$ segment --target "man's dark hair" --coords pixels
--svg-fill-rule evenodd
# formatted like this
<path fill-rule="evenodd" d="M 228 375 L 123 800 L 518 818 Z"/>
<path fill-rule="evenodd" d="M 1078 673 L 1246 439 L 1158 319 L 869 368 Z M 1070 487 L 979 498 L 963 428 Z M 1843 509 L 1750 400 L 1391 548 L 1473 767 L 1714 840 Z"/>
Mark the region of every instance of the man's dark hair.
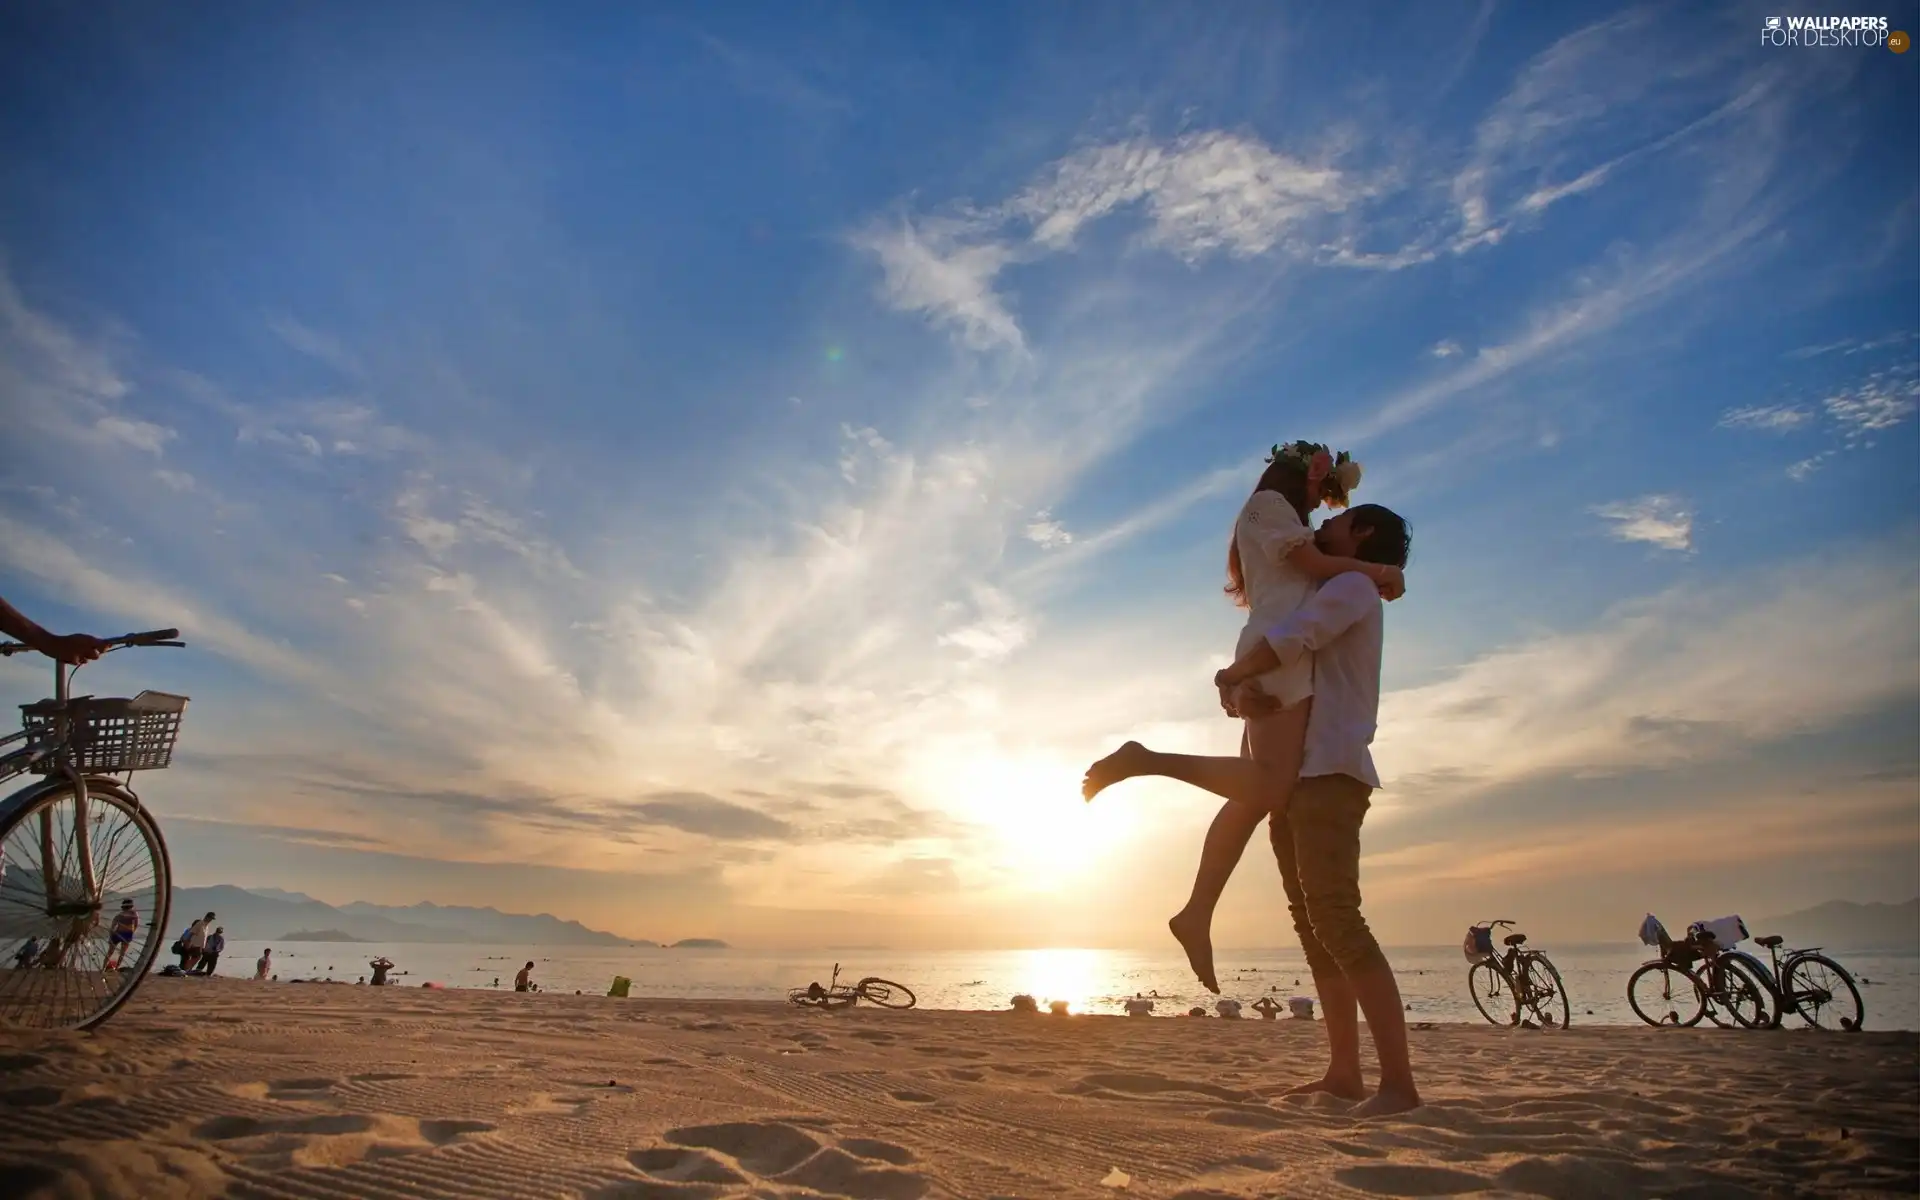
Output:
<path fill-rule="evenodd" d="M 1404 518 L 1381 505 L 1363 504 L 1350 509 L 1352 521 L 1357 531 L 1364 531 L 1355 556 L 1364 561 L 1404 568 L 1410 555 L 1411 539 L 1410 527 Z"/>

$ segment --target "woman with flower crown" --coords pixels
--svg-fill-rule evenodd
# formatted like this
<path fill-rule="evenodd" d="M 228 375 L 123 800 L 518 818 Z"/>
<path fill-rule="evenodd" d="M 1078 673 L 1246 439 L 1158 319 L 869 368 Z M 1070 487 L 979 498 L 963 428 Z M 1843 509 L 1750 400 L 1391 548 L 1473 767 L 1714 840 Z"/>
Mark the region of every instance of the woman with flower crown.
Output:
<path fill-rule="evenodd" d="M 1399 597 L 1405 586 L 1399 567 L 1324 554 L 1316 545 L 1307 519 L 1316 507 L 1344 508 L 1363 471 L 1345 450 L 1335 454 L 1322 444 L 1298 441 L 1274 446 L 1262 476 L 1237 517 L 1227 556 L 1227 594 L 1249 613 L 1235 652 L 1240 658 L 1312 595 L 1320 582 L 1351 571 L 1368 577 L 1388 600 Z M 1206 835 L 1190 900 L 1168 923 L 1200 981 L 1217 994 L 1210 933 L 1214 910 L 1252 835 L 1264 818 L 1284 810 L 1300 771 L 1313 690 L 1312 658 L 1305 656 L 1220 696 L 1224 711 L 1243 720 L 1241 756 L 1264 767 L 1262 797 L 1258 804 L 1229 799 L 1220 809 Z M 1105 787 L 1141 772 L 1129 754 L 1144 749 L 1130 743 L 1090 767 L 1082 790 L 1088 801 Z"/>

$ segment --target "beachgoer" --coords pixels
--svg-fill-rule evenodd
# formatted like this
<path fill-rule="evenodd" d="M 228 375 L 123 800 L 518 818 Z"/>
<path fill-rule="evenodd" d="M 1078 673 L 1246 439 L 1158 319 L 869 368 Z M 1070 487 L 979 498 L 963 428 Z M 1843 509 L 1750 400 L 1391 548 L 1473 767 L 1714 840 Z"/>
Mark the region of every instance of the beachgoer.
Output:
<path fill-rule="evenodd" d="M 219 959 L 224 950 L 225 941 L 223 928 L 215 928 L 213 932 L 208 936 L 196 969 L 196 973 L 203 976 L 211 976 L 215 973 Z"/>
<path fill-rule="evenodd" d="M 514 988 L 516 992 L 527 992 L 533 989 L 533 984 L 531 978 L 531 973 L 535 964 L 530 960 L 516 975 Z"/>
<path fill-rule="evenodd" d="M 1321 581 L 1357 571 L 1390 600 L 1404 592 L 1404 577 L 1398 565 L 1330 554 L 1320 547 L 1306 520 L 1316 507 L 1343 508 L 1361 477 L 1361 467 L 1344 451 L 1335 456 L 1323 445 L 1301 441 L 1273 447 L 1266 468 L 1236 521 L 1227 556 L 1228 595 L 1249 612 L 1235 651 L 1240 655 L 1261 642 L 1263 633 L 1300 608 Z M 1314 691 L 1312 656 L 1301 656 L 1219 695 L 1224 711 L 1243 720 L 1241 757 L 1247 761 L 1248 783 L 1223 805 L 1206 833 L 1189 901 L 1168 923 L 1197 977 L 1214 994 L 1220 991 L 1213 963 L 1210 922 L 1225 887 L 1261 820 L 1284 809 L 1299 773 Z M 1088 769 L 1082 792 L 1089 799 L 1115 782 L 1139 773 L 1131 765 L 1139 746 L 1131 742 Z"/>
<path fill-rule="evenodd" d="M 1129 999 L 1124 1002 L 1124 1007 L 1127 1017 L 1148 1017 L 1153 1012 L 1154 1004 L 1152 1000 L 1136 993 L 1135 997 Z"/>
<path fill-rule="evenodd" d="M 1359 881 L 1360 832 L 1372 791 L 1381 786 L 1369 750 L 1377 726 L 1385 613 L 1377 590 L 1362 576 L 1348 575 L 1329 580 L 1305 606 L 1267 631 L 1263 640 L 1215 678 L 1224 695 L 1247 680 L 1312 653 L 1316 702 L 1308 728 L 1300 778 L 1288 807 L 1271 818 L 1269 831 L 1294 922 L 1319 994 L 1330 1044 L 1330 1064 L 1323 1078 L 1294 1089 L 1359 1099 L 1365 1094 L 1359 1054 L 1358 1011 L 1364 1011 L 1381 1071 L 1378 1089 L 1353 1111 L 1358 1117 L 1389 1115 L 1418 1107 L 1421 1101 L 1410 1065 L 1402 1000 L 1391 967 L 1362 914 Z M 1362 505 L 1327 522 L 1316 535 L 1326 552 L 1405 566 L 1411 541 L 1405 520 L 1379 505 Z"/>
<path fill-rule="evenodd" d="M 214 913 L 209 912 L 205 917 L 192 923 L 183 938 L 182 969 L 189 973 L 193 973 L 205 949 L 206 941 L 213 927 Z"/>
<path fill-rule="evenodd" d="M 1271 840 L 1295 926 L 1320 995 L 1330 1042 L 1330 1064 L 1323 1078 L 1293 1090 L 1366 1098 L 1359 1057 L 1358 1010 L 1364 1010 L 1381 1069 L 1380 1087 L 1354 1111 L 1363 1117 L 1404 1111 L 1421 1103 L 1408 1057 L 1404 1011 L 1392 970 L 1360 910 L 1359 865 L 1360 828 L 1378 780 L 1369 749 L 1377 723 L 1384 619 L 1379 590 L 1371 578 L 1355 573 L 1331 579 L 1303 606 L 1268 629 L 1252 648 L 1214 678 L 1223 703 L 1259 713 L 1274 702 L 1241 691 L 1241 685 L 1312 654 L 1314 699 L 1299 777 L 1288 805 L 1269 818 Z M 1182 780 L 1228 799 L 1265 795 L 1266 773 L 1245 758 L 1161 754 L 1131 742 L 1112 758 L 1114 779 L 1152 774 Z M 1405 520 L 1379 505 L 1361 505 L 1327 521 L 1314 536 L 1324 553 L 1405 567 L 1410 541 Z"/>
<path fill-rule="evenodd" d="M 383 956 L 368 963 L 372 971 L 371 986 L 387 986 L 387 974 L 395 965 L 392 961 Z"/>
<path fill-rule="evenodd" d="M 109 952 L 103 964 L 103 970 L 114 970 L 118 968 L 139 928 L 139 918 L 132 899 L 123 899 L 110 927 L 109 936 Z"/>
<path fill-rule="evenodd" d="M 0 633 L 17 640 L 39 653 L 67 664 L 81 664 L 93 661 L 108 649 L 107 643 L 98 638 L 84 634 L 55 635 L 49 632 L 0 598 Z"/>
<path fill-rule="evenodd" d="M 1284 1011 L 1283 1007 L 1270 996 L 1263 996 L 1251 1006 L 1265 1020 L 1275 1020 L 1280 1012 Z"/>
<path fill-rule="evenodd" d="M 1240 1001 L 1230 998 L 1224 998 L 1216 1003 L 1216 1008 L 1221 1018 L 1230 1019 L 1241 1019 L 1242 1005 Z"/>
<path fill-rule="evenodd" d="M 255 981 L 264 981 L 268 978 L 271 968 L 271 949 L 267 947 L 256 961 Z"/>
<path fill-rule="evenodd" d="M 189 950 L 189 938 L 192 932 L 192 924 L 178 937 L 170 950 L 179 956 L 179 973 L 187 973 L 197 955 Z"/>
<path fill-rule="evenodd" d="M 40 943 L 37 936 L 30 936 L 15 954 L 14 961 L 16 969 L 26 969 L 32 966 L 40 951 Z"/>

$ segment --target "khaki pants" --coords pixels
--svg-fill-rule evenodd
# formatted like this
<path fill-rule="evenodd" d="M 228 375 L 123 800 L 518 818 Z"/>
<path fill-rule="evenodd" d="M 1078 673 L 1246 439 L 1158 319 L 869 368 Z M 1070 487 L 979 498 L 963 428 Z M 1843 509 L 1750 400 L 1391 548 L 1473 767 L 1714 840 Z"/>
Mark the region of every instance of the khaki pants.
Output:
<path fill-rule="evenodd" d="M 1270 836 L 1282 877 L 1292 921 L 1313 975 L 1352 974 L 1388 965 L 1360 910 L 1359 867 L 1359 832 L 1370 802 L 1370 787 L 1345 774 L 1301 778 L 1284 815 L 1270 820 Z"/>

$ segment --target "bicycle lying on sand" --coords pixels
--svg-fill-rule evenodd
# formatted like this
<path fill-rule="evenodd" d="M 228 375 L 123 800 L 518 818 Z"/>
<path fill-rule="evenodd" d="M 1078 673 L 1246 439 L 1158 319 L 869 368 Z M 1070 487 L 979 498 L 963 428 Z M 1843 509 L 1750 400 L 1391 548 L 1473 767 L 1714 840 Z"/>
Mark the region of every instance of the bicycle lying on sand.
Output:
<path fill-rule="evenodd" d="M 171 863 L 157 824 L 122 775 L 168 767 L 188 698 L 147 690 L 130 699 L 69 695 L 74 668 L 55 662 L 55 696 L 22 708 L 24 728 L 0 741 L 0 748 L 22 743 L 0 757 L 0 781 L 30 772 L 45 777 L 0 801 L 0 1000 L 0 1025 L 50 1029 L 88 1029 L 106 1020 L 137 991 L 167 937 Z M 167 629 L 105 639 L 110 649 L 132 646 L 181 646 L 177 630 Z M 0 642 L 0 656 L 20 653 L 30 647 Z"/>
<path fill-rule="evenodd" d="M 1547 1028 L 1566 1028 L 1570 1023 L 1570 1003 L 1558 971 L 1543 952 L 1521 949 L 1528 937 L 1517 932 L 1506 935 L 1502 942 L 1507 948 L 1504 958 L 1495 952 L 1492 942 L 1492 929 L 1513 926 L 1513 921 L 1503 919 L 1477 922 L 1469 930 L 1462 949 L 1472 962 L 1468 977 L 1469 991 L 1479 1011 L 1491 1024 L 1517 1026 L 1528 1020 Z"/>
<path fill-rule="evenodd" d="M 830 1009 L 851 1007 L 862 999 L 884 1008 L 902 1010 L 913 1008 L 917 1002 L 914 993 L 905 985 L 875 977 L 866 977 L 851 985 L 838 985 L 840 965 L 835 963 L 830 984 L 823 986 L 816 981 L 803 988 L 791 989 L 788 994 L 789 1001 L 797 1006 Z"/>

